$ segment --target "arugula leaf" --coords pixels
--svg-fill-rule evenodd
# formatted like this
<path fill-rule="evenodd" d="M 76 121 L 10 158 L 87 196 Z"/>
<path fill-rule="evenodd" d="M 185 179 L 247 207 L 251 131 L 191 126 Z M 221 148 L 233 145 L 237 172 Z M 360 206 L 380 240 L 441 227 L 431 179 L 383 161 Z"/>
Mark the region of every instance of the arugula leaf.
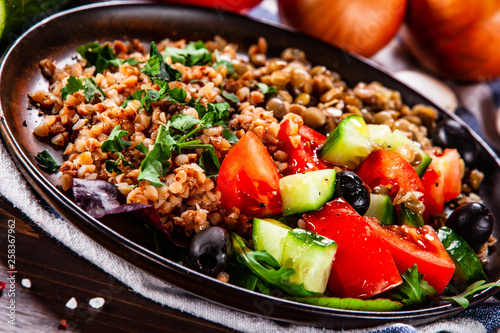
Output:
<path fill-rule="evenodd" d="M 469 304 L 469 300 L 466 298 L 470 296 L 481 290 L 487 289 L 493 287 L 500 287 L 500 283 L 496 282 L 484 284 L 487 281 L 481 280 L 472 284 L 462 293 L 454 296 L 446 297 L 441 297 L 442 300 L 447 300 L 456 302 L 464 308 L 466 308 Z"/>
<path fill-rule="evenodd" d="M 212 59 L 212 55 L 210 51 L 208 51 L 202 41 L 198 41 L 196 42 L 191 42 L 183 49 L 171 47 L 167 47 L 165 51 L 164 57 L 170 57 L 173 63 L 180 63 L 190 67 L 196 65 L 202 65 L 210 63 Z"/>
<path fill-rule="evenodd" d="M 110 67 L 119 68 L 120 65 L 126 62 L 132 65 L 138 64 L 138 61 L 133 59 L 129 59 L 125 61 L 117 58 L 114 52 L 109 46 L 109 43 L 102 46 L 96 41 L 95 42 L 91 42 L 81 46 L 77 47 L 76 51 L 87 61 L 87 67 L 94 66 L 96 67 L 96 73 L 103 73 L 103 71 L 110 68 Z"/>
<path fill-rule="evenodd" d="M 224 128 L 222 131 L 222 133 L 224 137 L 228 142 L 232 144 L 236 144 L 239 140 L 237 136 L 231 130 L 227 128 Z"/>
<path fill-rule="evenodd" d="M 261 92 L 264 94 L 266 94 L 275 93 L 279 91 L 276 88 L 272 87 L 270 87 L 266 84 L 262 82 L 260 82 L 256 84 Z"/>
<path fill-rule="evenodd" d="M 255 275 L 247 268 L 243 266 L 238 264 L 230 263 L 225 271 L 229 274 L 229 283 L 236 285 L 249 290 L 255 290 L 259 278 Z"/>
<path fill-rule="evenodd" d="M 402 303 L 388 299 L 379 298 L 377 299 L 363 299 L 349 298 L 327 297 L 287 297 L 287 299 L 303 303 L 333 308 L 341 309 L 365 311 L 393 311 L 401 309 L 404 305 Z"/>
<path fill-rule="evenodd" d="M 246 245 L 244 240 L 234 232 L 231 231 L 233 248 L 237 257 L 238 262 L 245 266 L 264 282 L 264 283 L 278 288 L 293 296 L 308 296 L 319 297 L 323 294 L 306 290 L 302 284 L 297 285 L 284 282 L 295 273 L 295 269 L 290 268 L 281 267 L 274 257 L 265 251 L 253 251 Z"/>
<path fill-rule="evenodd" d="M 61 89 L 61 97 L 63 101 L 66 100 L 68 95 L 76 93 L 80 90 L 84 90 L 84 94 L 85 100 L 89 103 L 93 102 L 96 97 L 101 101 L 107 96 L 100 86 L 98 86 L 92 78 L 79 79 L 73 76 L 69 76 L 66 86 Z M 82 83 L 85 82 L 85 85 Z"/>
<path fill-rule="evenodd" d="M 56 161 L 53 157 L 48 150 L 45 149 L 34 156 L 36 161 L 42 168 L 51 173 L 53 173 L 57 171 L 61 166 L 61 164 Z"/>
<path fill-rule="evenodd" d="M 126 149 L 131 146 L 131 143 L 121 138 L 129 134 L 126 130 L 122 130 L 120 125 L 116 125 L 108 137 L 108 139 L 101 144 L 101 150 L 106 153 L 117 153 L 122 151 Z"/>
<path fill-rule="evenodd" d="M 403 283 L 396 288 L 391 297 L 391 298 L 402 302 L 405 306 L 409 306 L 411 307 L 421 305 L 425 301 L 427 296 L 436 296 L 438 295 L 434 288 L 429 285 L 427 281 L 423 280 L 423 274 L 419 274 L 418 269 L 416 263 L 412 268 L 409 268 L 406 272 L 401 275 Z"/>

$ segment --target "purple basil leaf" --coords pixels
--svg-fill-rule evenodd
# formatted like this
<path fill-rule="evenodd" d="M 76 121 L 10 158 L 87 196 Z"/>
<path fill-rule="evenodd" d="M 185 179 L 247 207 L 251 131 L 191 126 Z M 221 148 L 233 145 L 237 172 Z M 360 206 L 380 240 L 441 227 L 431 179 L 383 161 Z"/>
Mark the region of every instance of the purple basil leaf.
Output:
<path fill-rule="evenodd" d="M 89 180 L 74 178 L 73 181 L 73 193 L 76 204 L 94 218 L 100 218 L 109 213 L 107 212 L 121 206 L 117 199 L 118 191 L 114 185 L 106 181 L 100 180 Z"/>
<path fill-rule="evenodd" d="M 116 198 L 119 192 L 114 185 L 106 181 L 98 180 L 88 180 L 73 178 L 73 192 L 76 204 L 88 213 L 95 218 L 100 218 L 106 215 L 117 214 L 123 214 L 132 213 L 140 219 L 156 228 L 168 237 L 177 247 L 186 248 L 189 244 L 189 238 L 183 233 L 170 234 L 165 228 L 158 213 L 154 207 L 145 204 L 135 203 L 125 204 L 121 205 Z"/>

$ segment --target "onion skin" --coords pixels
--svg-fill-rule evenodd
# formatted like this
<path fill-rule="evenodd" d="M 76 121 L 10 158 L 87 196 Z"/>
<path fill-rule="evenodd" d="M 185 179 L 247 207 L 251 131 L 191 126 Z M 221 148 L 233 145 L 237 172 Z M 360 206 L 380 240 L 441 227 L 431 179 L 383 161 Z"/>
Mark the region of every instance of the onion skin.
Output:
<path fill-rule="evenodd" d="M 367 57 L 373 55 L 387 44 L 397 33 L 403 21 L 407 5 L 406 0 L 296 0 L 278 0 L 279 11 L 282 22 L 295 28 L 300 31 L 337 46 L 348 51 Z"/>
<path fill-rule="evenodd" d="M 409 2 L 407 18 L 401 32 L 403 41 L 410 51 L 424 67 L 444 77 L 464 81 L 485 81 L 500 77 L 500 1 L 496 0 L 468 1 L 452 0 L 420 0 Z"/>

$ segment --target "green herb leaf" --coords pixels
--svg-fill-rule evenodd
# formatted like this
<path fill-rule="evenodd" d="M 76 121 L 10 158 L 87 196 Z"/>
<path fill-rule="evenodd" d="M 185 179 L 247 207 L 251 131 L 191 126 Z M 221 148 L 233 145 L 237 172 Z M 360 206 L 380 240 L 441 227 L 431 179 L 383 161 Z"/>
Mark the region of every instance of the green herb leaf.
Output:
<path fill-rule="evenodd" d="M 73 94 L 81 90 L 84 90 L 84 95 L 85 99 L 88 103 L 92 103 L 96 97 L 101 101 L 107 96 L 100 86 L 98 86 L 92 78 L 79 79 L 73 76 L 69 76 L 66 86 L 61 89 L 61 99 L 66 100 L 68 95 Z M 85 85 L 82 83 L 85 82 Z"/>
<path fill-rule="evenodd" d="M 114 172 L 118 174 L 123 173 L 119 167 L 120 161 L 123 166 L 134 166 L 125 159 L 121 152 L 125 150 L 131 146 L 131 143 L 121 138 L 129 134 L 126 130 L 121 130 L 121 125 L 116 125 L 113 129 L 108 138 L 108 139 L 101 144 L 101 150 L 106 153 L 115 153 L 118 155 L 118 159 L 116 161 L 112 160 L 105 160 L 105 167 L 108 172 Z"/>
<path fill-rule="evenodd" d="M 53 157 L 48 150 L 45 149 L 34 156 L 36 161 L 42 168 L 51 173 L 53 173 L 57 171 L 61 166 L 61 164 L 56 161 Z"/>
<path fill-rule="evenodd" d="M 238 97 L 233 93 L 228 92 L 226 91 L 222 91 L 222 96 L 228 100 L 231 101 L 235 103 L 240 103 L 240 101 Z"/>
<path fill-rule="evenodd" d="M 222 65 L 225 65 L 227 69 L 227 74 L 233 75 L 234 73 L 234 67 L 232 63 L 226 60 L 222 60 L 215 63 L 214 68 L 218 69 L 217 68 Z"/>
<path fill-rule="evenodd" d="M 220 169 L 220 163 L 212 145 L 211 147 L 205 150 L 201 153 L 200 160 L 200 165 L 204 170 L 207 177 L 217 177 Z"/>
<path fill-rule="evenodd" d="M 144 74 L 148 75 L 154 82 L 157 79 L 167 81 L 178 81 L 183 75 L 177 70 L 173 68 L 165 62 L 163 57 L 161 53 L 154 42 L 151 42 L 150 51 L 150 58 L 148 59 L 147 63 L 141 70 Z"/>
<path fill-rule="evenodd" d="M 126 149 L 131 146 L 131 143 L 121 138 L 129 134 L 126 130 L 122 130 L 120 125 L 116 125 L 108 137 L 108 139 L 101 144 L 101 150 L 106 153 L 118 153 Z"/>
<path fill-rule="evenodd" d="M 256 84 L 257 85 L 259 89 L 263 94 L 267 94 L 279 92 L 278 91 L 277 89 L 273 87 L 269 87 L 267 84 L 260 82 Z"/>
<path fill-rule="evenodd" d="M 147 155 L 148 151 L 148 150 L 144 143 L 142 142 L 139 143 L 139 144 L 135 146 L 135 149 Z"/>
<path fill-rule="evenodd" d="M 200 123 L 200 120 L 190 115 L 180 114 L 172 117 L 171 122 L 171 128 L 175 129 L 183 133 L 187 133 Z"/>
<path fill-rule="evenodd" d="M 479 291 L 493 287 L 500 287 L 500 283 L 496 282 L 484 284 L 487 281 L 481 280 L 472 284 L 462 293 L 455 296 L 447 297 L 441 297 L 442 300 L 448 300 L 457 302 L 460 305 L 464 308 L 468 307 L 469 303 L 469 301 L 467 298 Z"/>
<path fill-rule="evenodd" d="M 437 296 L 437 293 L 434 288 L 427 283 L 427 281 L 423 280 L 423 275 L 418 272 L 416 263 L 412 268 L 409 268 L 406 272 L 401 275 L 403 283 L 397 287 L 391 297 L 391 298 L 402 302 L 404 305 L 412 307 L 421 305 L 425 301 L 427 296 Z"/>
<path fill-rule="evenodd" d="M 222 131 L 222 133 L 224 137 L 228 142 L 232 144 L 236 144 L 239 140 L 237 136 L 234 133 L 234 132 L 227 128 L 224 128 Z"/>
<path fill-rule="evenodd" d="M 167 99 L 175 103 L 183 105 L 183 104 L 187 104 L 186 103 L 187 94 L 185 90 L 180 88 L 174 88 L 168 91 Z"/>
<path fill-rule="evenodd" d="M 229 274 L 229 283 L 236 285 L 249 290 L 255 290 L 259 278 L 255 275 L 247 268 L 243 266 L 238 264 L 230 263 L 225 271 Z"/>
<path fill-rule="evenodd" d="M 76 50 L 87 62 L 87 67 L 94 66 L 96 67 L 96 73 L 103 73 L 103 71 L 112 67 L 117 68 L 126 61 L 121 59 L 117 59 L 114 51 L 110 48 L 108 44 L 102 46 L 97 42 L 91 42 L 84 45 L 78 47 Z M 130 60 L 126 60 L 131 64 L 135 64 L 139 63 L 129 59 Z"/>
<path fill-rule="evenodd" d="M 196 65 L 204 65 L 210 63 L 212 59 L 212 54 L 206 48 L 202 40 L 197 42 L 191 42 L 183 49 L 171 47 L 167 47 L 165 51 L 164 57 L 170 57 L 173 63 L 180 63 L 190 67 Z"/>
<path fill-rule="evenodd" d="M 61 90 L 61 98 L 63 101 L 66 100 L 67 96 L 74 93 L 79 92 L 77 91 L 82 90 L 85 88 L 81 80 L 73 76 L 70 76 L 67 81 L 67 83 Z"/>
<path fill-rule="evenodd" d="M 274 257 L 265 251 L 253 251 L 247 246 L 242 238 L 233 232 L 231 231 L 233 248 L 237 257 L 238 262 L 245 266 L 263 281 L 264 283 L 278 288 L 293 296 L 308 296 L 319 297 L 323 294 L 306 290 L 302 284 L 298 285 L 292 284 L 285 282 L 289 277 L 295 274 L 295 270 L 292 268 L 281 267 Z"/>
<path fill-rule="evenodd" d="M 140 173 L 138 177 L 138 181 L 146 180 L 156 187 L 160 187 L 164 185 L 160 180 L 168 171 L 171 164 L 170 159 L 176 143 L 169 134 L 169 129 L 164 127 L 163 125 L 160 125 L 153 148 L 146 156 L 141 163 L 140 169 Z"/>
<path fill-rule="evenodd" d="M 100 100 L 98 101 L 103 101 L 106 96 L 105 92 L 102 89 L 99 85 L 97 85 L 93 78 L 87 78 L 84 80 L 85 82 L 84 97 L 87 102 L 92 103 L 96 97 Z"/>

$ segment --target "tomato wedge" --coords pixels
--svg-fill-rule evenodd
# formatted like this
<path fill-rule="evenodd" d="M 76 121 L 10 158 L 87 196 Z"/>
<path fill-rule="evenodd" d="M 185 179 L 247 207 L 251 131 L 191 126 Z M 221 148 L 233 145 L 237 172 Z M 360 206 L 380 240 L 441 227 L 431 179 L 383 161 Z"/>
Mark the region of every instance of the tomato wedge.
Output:
<path fill-rule="evenodd" d="M 400 189 L 405 192 L 413 191 L 417 191 L 423 194 L 425 190 L 421 181 L 417 173 L 413 168 L 410 163 L 405 160 L 402 156 L 397 153 L 385 150 L 372 152 L 362 163 L 356 171 L 355 171 L 365 183 L 372 189 L 377 186 L 382 185 L 389 188 L 389 194 L 392 200 Z"/>
<path fill-rule="evenodd" d="M 328 164 L 324 161 L 320 160 L 316 153 L 317 149 L 326 141 L 326 137 L 310 128 L 304 125 L 302 125 L 297 133 L 292 133 L 297 130 L 293 128 L 293 123 L 288 119 L 281 124 L 278 136 L 279 140 L 283 141 L 284 145 L 283 149 L 289 157 L 287 169 L 282 173 L 288 175 L 305 172 L 320 170 L 328 168 Z"/>
<path fill-rule="evenodd" d="M 303 139 L 307 141 L 312 149 L 315 151 L 321 147 L 325 142 L 327 138 L 325 136 L 311 128 L 305 125 L 301 125 L 303 126 L 300 126 L 299 133 Z"/>
<path fill-rule="evenodd" d="M 377 235 L 366 221 L 343 199 L 339 198 L 326 204 L 320 210 L 304 215 L 308 229 L 318 234 L 334 240 L 338 246 L 328 283 L 328 287 L 335 296 L 346 297 L 366 298 L 386 291 L 402 283 L 401 277 L 393 259 L 385 244 Z"/>
<path fill-rule="evenodd" d="M 266 148 L 257 136 L 251 132 L 247 132 L 231 150 L 222 163 L 217 181 L 217 191 L 221 191 L 221 206 L 226 209 L 237 208 L 248 217 L 259 217 L 272 216 L 281 213 L 282 209 L 281 197 L 279 187 L 279 181 L 280 177 L 272 159 Z"/>
<path fill-rule="evenodd" d="M 375 218 L 364 218 L 372 228 L 375 234 L 384 241 L 395 262 L 400 273 L 402 274 L 416 263 L 418 268 L 418 272 L 424 275 L 424 278 L 439 294 L 442 293 L 454 274 L 455 266 L 433 228 L 428 225 L 420 228 L 404 225 L 381 226 Z"/>
<path fill-rule="evenodd" d="M 444 195 L 443 180 L 442 173 L 436 170 L 429 167 L 426 171 L 422 178 L 422 182 L 425 189 L 425 197 L 429 200 L 426 200 L 425 213 L 432 215 L 436 215 L 442 213 L 444 209 Z"/>

